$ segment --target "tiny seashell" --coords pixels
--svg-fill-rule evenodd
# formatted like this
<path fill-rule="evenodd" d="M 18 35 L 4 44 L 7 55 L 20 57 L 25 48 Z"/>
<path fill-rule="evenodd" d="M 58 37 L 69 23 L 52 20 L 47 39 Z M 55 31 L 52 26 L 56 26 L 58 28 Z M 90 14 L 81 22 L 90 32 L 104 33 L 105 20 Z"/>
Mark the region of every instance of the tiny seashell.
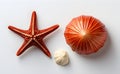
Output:
<path fill-rule="evenodd" d="M 66 27 L 64 34 L 67 44 L 71 47 L 73 51 L 77 52 L 79 54 L 89 54 L 97 52 L 101 47 L 103 47 L 107 37 L 107 32 L 103 23 L 97 19 L 92 16 L 87 16 L 83 15 L 78 17 L 72 19 L 72 20 Z"/>

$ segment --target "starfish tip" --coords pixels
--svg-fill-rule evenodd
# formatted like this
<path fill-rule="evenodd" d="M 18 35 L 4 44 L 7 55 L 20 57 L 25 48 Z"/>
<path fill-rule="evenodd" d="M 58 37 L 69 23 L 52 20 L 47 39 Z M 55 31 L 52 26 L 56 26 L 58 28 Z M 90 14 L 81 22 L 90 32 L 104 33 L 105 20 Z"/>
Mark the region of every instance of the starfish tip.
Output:
<path fill-rule="evenodd" d="M 16 56 L 20 56 L 21 54 L 22 53 L 18 52 L 17 51 Z"/>
<path fill-rule="evenodd" d="M 59 25 L 58 24 L 54 25 L 57 27 L 55 28 L 59 28 Z"/>
<path fill-rule="evenodd" d="M 34 14 L 36 14 L 36 11 L 31 12 Z"/>
<path fill-rule="evenodd" d="M 59 27 L 58 23 L 57 26 Z"/>
<path fill-rule="evenodd" d="M 19 56 L 19 54 L 16 54 L 16 56 Z"/>
<path fill-rule="evenodd" d="M 11 29 L 11 26 L 8 26 L 8 29 Z"/>
<path fill-rule="evenodd" d="M 9 25 L 8 28 L 9 30 L 13 30 L 14 27 Z"/>
<path fill-rule="evenodd" d="M 51 54 L 46 56 L 50 57 L 48 58 L 51 58 Z"/>

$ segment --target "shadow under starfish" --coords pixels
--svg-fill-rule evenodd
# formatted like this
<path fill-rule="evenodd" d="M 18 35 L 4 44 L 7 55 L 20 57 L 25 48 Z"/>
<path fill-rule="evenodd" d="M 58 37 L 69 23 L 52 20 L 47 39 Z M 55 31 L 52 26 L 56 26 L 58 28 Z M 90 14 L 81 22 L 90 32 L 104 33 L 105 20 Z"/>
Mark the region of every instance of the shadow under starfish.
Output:
<path fill-rule="evenodd" d="M 39 48 L 49 57 L 51 57 L 51 55 L 48 49 L 44 43 L 43 41 L 44 37 L 48 35 L 50 33 L 57 29 L 59 26 L 60 25 L 55 25 L 46 29 L 40 30 L 38 29 L 37 24 L 37 18 L 35 10 L 34 12 L 33 10 L 32 14 L 30 26 L 28 30 L 24 30 L 20 29 L 17 28 L 12 26 L 8 26 L 8 28 L 19 35 L 24 38 L 24 41 L 22 45 L 19 49 L 16 54 L 18 56 L 22 54 L 26 49 L 27 51 L 27 47 L 28 49 L 29 47 L 34 45 Z"/>

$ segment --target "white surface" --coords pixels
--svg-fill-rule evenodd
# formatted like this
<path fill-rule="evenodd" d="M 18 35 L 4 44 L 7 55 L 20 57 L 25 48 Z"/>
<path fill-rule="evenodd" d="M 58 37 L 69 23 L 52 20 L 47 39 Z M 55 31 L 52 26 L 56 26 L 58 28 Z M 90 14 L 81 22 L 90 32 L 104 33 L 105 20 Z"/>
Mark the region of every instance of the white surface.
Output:
<path fill-rule="evenodd" d="M 120 8 L 119 10 L 120 4 L 120 0 L 0 0 L 0 74 L 120 74 L 120 42 L 120 13 Z M 109 36 L 107 41 L 104 47 L 102 52 L 97 54 L 94 56 L 81 56 L 73 52 L 67 44 L 66 44 L 63 33 L 64 33 L 65 26 L 69 23 L 72 18 L 83 14 L 90 15 L 91 15 L 101 20 L 106 26 L 108 33 L 109 31 Z M 53 33 L 47 37 L 46 36 L 45 42 L 50 51 L 53 57 L 53 52 L 58 49 L 63 49 L 67 51 L 70 57 L 70 64 L 64 67 L 58 65 L 54 62 L 53 58 L 51 59 L 45 56 L 38 48 L 34 47 L 31 48 L 22 55 L 22 56 L 18 57 L 15 55 L 17 50 L 21 45 L 23 41 L 23 39 L 14 33 L 7 29 L 8 25 L 12 25 L 22 29 L 27 29 L 29 26 L 31 16 L 32 10 L 36 10 L 38 18 L 38 21 L 39 29 L 42 29 L 51 26 L 55 24 L 60 24 L 60 28 Z"/>

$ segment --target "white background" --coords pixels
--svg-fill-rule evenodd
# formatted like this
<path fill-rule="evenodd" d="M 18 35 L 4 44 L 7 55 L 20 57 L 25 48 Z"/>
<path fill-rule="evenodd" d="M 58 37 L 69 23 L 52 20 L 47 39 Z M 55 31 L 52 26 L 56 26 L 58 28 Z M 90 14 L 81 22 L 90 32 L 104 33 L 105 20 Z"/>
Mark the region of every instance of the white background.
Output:
<path fill-rule="evenodd" d="M 120 7 L 120 1 L 118 0 L 0 0 L 0 74 L 120 74 Z M 98 53 L 91 56 L 83 56 L 79 55 L 72 51 L 70 47 L 66 44 L 64 36 L 64 31 L 66 26 L 74 16 L 75 17 L 82 15 L 91 15 L 101 20 L 105 25 L 107 29 L 108 33 L 108 38 L 106 43 L 104 47 Z M 61 26 L 56 31 L 48 36 L 44 40 L 52 55 L 51 59 L 49 58 L 41 52 L 38 48 L 34 47 L 29 48 L 22 56 L 18 57 L 15 55 L 17 50 L 18 50 L 21 45 L 23 41 L 23 39 L 19 36 L 7 29 L 8 25 L 12 25 L 19 28 L 24 29 L 28 29 L 30 22 L 32 10 L 33 11 L 35 10 L 37 13 L 39 29 L 41 29 L 46 28 L 55 24 L 59 24 Z M 62 49 L 67 51 L 69 55 L 70 59 L 70 61 L 69 65 L 65 66 L 61 66 L 57 65 L 54 61 L 53 56 L 54 51 L 60 49 Z"/>

